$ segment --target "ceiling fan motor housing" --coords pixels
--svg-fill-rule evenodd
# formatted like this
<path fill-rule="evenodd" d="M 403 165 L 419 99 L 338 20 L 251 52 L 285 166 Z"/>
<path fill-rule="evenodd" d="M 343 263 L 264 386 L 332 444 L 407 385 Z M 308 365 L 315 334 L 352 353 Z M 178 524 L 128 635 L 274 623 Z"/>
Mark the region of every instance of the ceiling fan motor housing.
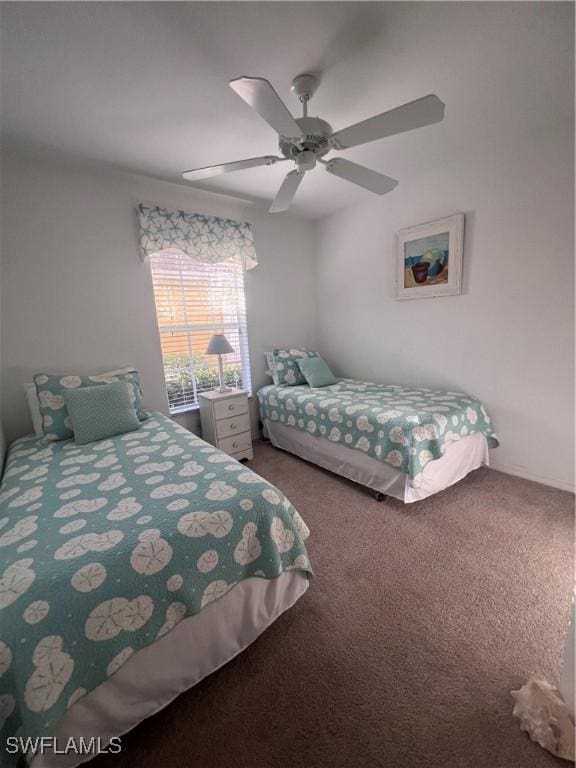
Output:
<path fill-rule="evenodd" d="M 324 156 L 331 150 L 328 140 L 332 133 L 332 127 L 325 121 L 316 117 L 305 117 L 296 119 L 296 122 L 303 132 L 304 136 L 300 138 L 292 138 L 280 137 L 279 144 L 279 149 L 285 157 L 295 160 L 302 152 L 313 152 L 316 158 Z"/>

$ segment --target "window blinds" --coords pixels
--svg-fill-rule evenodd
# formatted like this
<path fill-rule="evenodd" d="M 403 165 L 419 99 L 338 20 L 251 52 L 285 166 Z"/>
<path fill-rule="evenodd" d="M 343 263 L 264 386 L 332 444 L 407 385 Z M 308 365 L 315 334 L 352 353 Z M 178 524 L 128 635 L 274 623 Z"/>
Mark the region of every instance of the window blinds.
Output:
<path fill-rule="evenodd" d="M 172 414 L 198 405 L 198 394 L 218 385 L 218 357 L 205 355 L 211 337 L 215 332 L 224 333 L 235 352 L 223 358 L 225 381 L 227 385 L 251 390 L 247 336 L 243 265 L 238 258 L 214 263 L 196 261 L 177 248 L 169 248 L 150 255 L 150 259 L 158 323 L 170 409 Z"/>

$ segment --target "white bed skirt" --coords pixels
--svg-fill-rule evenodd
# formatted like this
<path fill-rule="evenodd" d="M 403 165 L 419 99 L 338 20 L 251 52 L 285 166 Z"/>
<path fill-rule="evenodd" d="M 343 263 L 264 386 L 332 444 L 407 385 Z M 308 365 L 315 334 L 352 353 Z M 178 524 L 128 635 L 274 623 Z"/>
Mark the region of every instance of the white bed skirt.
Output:
<path fill-rule="evenodd" d="M 268 438 L 274 446 L 283 449 L 317 465 L 371 489 L 396 498 L 405 503 L 410 503 L 424 499 L 454 484 L 482 465 L 489 466 L 489 451 L 486 437 L 481 433 L 475 433 L 448 444 L 442 457 L 429 463 L 424 469 L 421 483 L 417 489 L 409 486 L 407 476 L 389 465 L 362 452 L 277 422 L 266 419 L 263 426 L 264 436 Z"/>
<path fill-rule="evenodd" d="M 60 750 L 70 737 L 100 738 L 102 745 L 127 732 L 143 720 L 162 709 L 180 694 L 229 661 L 243 650 L 302 596 L 308 587 L 308 577 L 302 571 L 292 570 L 283 573 L 275 579 L 248 578 L 240 583 L 224 596 L 197 615 L 181 622 L 169 633 L 151 645 L 133 654 L 118 672 L 71 707 L 58 728 L 58 743 Z M 72 768 L 92 758 L 93 754 L 81 756 L 72 752 L 67 755 L 50 754 L 36 757 L 32 768 Z"/>

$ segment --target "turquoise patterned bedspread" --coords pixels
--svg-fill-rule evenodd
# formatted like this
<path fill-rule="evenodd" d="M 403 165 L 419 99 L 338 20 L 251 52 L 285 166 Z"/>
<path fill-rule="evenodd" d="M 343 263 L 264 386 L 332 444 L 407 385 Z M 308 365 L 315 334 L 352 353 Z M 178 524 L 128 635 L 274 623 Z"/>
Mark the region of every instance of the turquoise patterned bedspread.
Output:
<path fill-rule="evenodd" d="M 251 575 L 272 580 L 288 568 L 311 572 L 304 542 L 309 533 L 304 521 L 282 493 L 261 477 L 160 414 L 155 414 L 136 432 L 80 447 L 70 440 L 47 444 L 31 436 L 12 445 L 0 491 L 0 751 L 4 757 L 4 741 L 8 735 L 51 736 L 68 707 L 120 668 L 132 653 L 149 645 Z"/>
<path fill-rule="evenodd" d="M 487 412 L 479 400 L 463 393 L 437 391 L 424 388 L 387 385 L 341 378 L 337 384 L 313 390 L 308 386 L 265 386 L 257 393 L 262 420 L 269 419 L 366 453 L 407 475 L 412 486 L 418 487 L 422 478 L 422 472 L 427 463 L 442 456 L 447 443 L 476 432 L 485 433 L 490 447 L 497 447 L 498 441 Z"/>

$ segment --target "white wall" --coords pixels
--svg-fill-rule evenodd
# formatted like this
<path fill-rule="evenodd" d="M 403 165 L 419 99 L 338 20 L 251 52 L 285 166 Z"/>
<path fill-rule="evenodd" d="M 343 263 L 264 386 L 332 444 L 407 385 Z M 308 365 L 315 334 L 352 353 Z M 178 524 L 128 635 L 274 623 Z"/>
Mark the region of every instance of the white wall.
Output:
<path fill-rule="evenodd" d="M 93 372 L 133 363 L 142 373 L 146 407 L 168 412 L 149 265 L 139 259 L 135 207 L 141 201 L 251 221 L 260 265 L 246 274 L 246 288 L 249 341 L 254 392 L 265 383 L 263 352 L 277 344 L 313 344 L 312 225 L 300 219 L 284 215 L 273 217 L 227 198 L 194 191 L 182 186 L 74 163 L 63 157 L 49 159 L 5 157 L 3 186 L 2 345 L 3 358 L 2 385 L 3 393 L 2 416 L 9 441 L 31 430 L 21 384 L 39 370 Z M 193 428 L 198 423 L 195 415 L 179 419 Z"/>
<path fill-rule="evenodd" d="M 468 3 L 454 4 L 455 13 L 442 16 L 443 26 L 435 23 L 435 2 L 422 8 L 413 28 L 408 23 L 395 35 L 395 59 L 382 74 L 391 82 L 397 74 L 412 93 L 416 82 L 424 83 L 422 94 L 434 89 L 447 101 L 447 116 L 438 135 L 436 127 L 389 140 L 390 164 L 408 169 L 395 192 L 332 215 L 317 225 L 317 342 L 339 374 L 385 382 L 410 383 L 472 392 L 483 400 L 494 419 L 502 445 L 491 454 L 494 468 L 565 488 L 574 488 L 574 298 L 573 7 L 554 3 L 498 5 L 467 10 Z M 462 296 L 399 302 L 395 300 L 395 233 L 400 229 L 459 212 L 465 212 L 464 285 Z M 383 61 L 374 52 L 372 77 L 377 77 Z M 366 146 L 361 157 L 368 165 L 372 145 Z M 410 164 L 407 153 L 417 153 L 418 162 Z M 431 39 L 421 33 L 428 27 Z"/>
<path fill-rule="evenodd" d="M 30 429 L 20 383 L 38 369 L 92 371 L 133 362 L 142 372 L 148 407 L 167 409 L 149 270 L 138 258 L 134 207 L 139 200 L 252 220 L 261 265 L 246 275 L 249 333 L 255 389 L 264 383 L 262 352 L 277 343 L 317 345 L 339 373 L 378 380 L 414 383 L 471 391 L 487 403 L 501 438 L 501 447 L 492 453 L 494 467 L 562 487 L 573 487 L 574 264 L 573 211 L 574 6 L 570 3 L 389 3 L 386 26 L 374 40 L 333 67 L 342 77 L 341 107 L 360 117 L 411 98 L 436 91 L 448 104 L 444 123 L 348 151 L 346 156 L 400 178 L 400 187 L 382 199 L 366 195 L 366 202 L 321 220 L 314 229 L 304 219 L 268 215 L 259 209 L 177 185 L 75 164 L 65 159 L 12 158 L 5 162 L 3 193 L 3 278 L 2 282 L 3 414 L 10 439 Z M 395 302 L 395 233 L 402 228 L 457 212 L 466 212 L 463 295 L 457 297 Z"/>

